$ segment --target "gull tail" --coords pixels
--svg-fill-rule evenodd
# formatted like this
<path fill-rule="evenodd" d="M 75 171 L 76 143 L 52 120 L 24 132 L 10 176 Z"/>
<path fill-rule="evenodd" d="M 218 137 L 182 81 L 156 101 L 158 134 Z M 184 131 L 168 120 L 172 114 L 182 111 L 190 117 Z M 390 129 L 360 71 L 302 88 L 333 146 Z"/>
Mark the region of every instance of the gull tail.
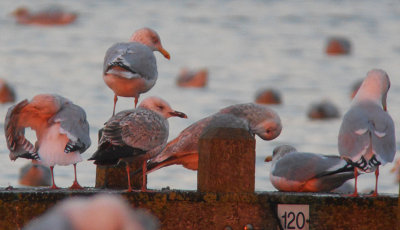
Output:
<path fill-rule="evenodd" d="M 162 168 L 168 166 L 175 164 L 179 164 L 178 158 L 172 157 L 160 162 L 151 162 L 147 163 L 147 168 L 146 175 L 157 170 Z M 130 175 L 133 176 L 138 175 L 136 174 L 142 173 L 142 169 L 141 168 L 137 170 L 133 172 L 132 171 Z"/>
<path fill-rule="evenodd" d="M 333 170 L 327 171 L 316 176 L 316 178 L 317 178 L 329 176 L 337 174 L 341 174 L 354 173 L 354 165 L 350 162 L 344 161 L 344 159 L 342 165 L 338 166 L 340 167 Z"/>

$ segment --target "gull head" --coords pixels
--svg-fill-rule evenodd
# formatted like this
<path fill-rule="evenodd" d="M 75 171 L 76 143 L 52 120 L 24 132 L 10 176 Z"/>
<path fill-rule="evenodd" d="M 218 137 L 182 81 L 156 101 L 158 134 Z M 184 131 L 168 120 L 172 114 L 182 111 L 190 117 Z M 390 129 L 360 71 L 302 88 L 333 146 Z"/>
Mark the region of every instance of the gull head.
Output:
<path fill-rule="evenodd" d="M 170 117 L 175 116 L 183 118 L 187 118 L 186 114 L 183 113 L 178 111 L 173 110 L 168 103 L 164 100 L 158 97 L 149 97 L 145 99 L 140 103 L 139 107 L 148 109 L 157 113 L 166 118 L 166 119 Z"/>
<path fill-rule="evenodd" d="M 154 51 L 159 51 L 165 58 L 170 59 L 170 55 L 163 47 L 159 36 L 157 32 L 152 29 L 148 28 L 142 28 L 134 32 L 130 39 L 130 42 L 136 42 L 141 43 L 147 46 L 153 50 Z"/>
<path fill-rule="evenodd" d="M 390 80 L 388 74 L 384 71 L 380 69 L 373 69 L 368 72 L 366 77 L 360 87 L 357 93 L 353 99 L 354 103 L 369 101 L 379 105 L 386 111 L 386 104 L 387 94 L 390 87 Z"/>

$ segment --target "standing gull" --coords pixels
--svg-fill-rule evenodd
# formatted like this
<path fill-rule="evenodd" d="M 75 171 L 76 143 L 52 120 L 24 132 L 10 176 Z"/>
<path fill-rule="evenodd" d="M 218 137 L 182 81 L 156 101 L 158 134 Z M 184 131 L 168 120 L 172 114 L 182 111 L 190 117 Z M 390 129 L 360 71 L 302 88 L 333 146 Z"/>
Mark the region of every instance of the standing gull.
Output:
<path fill-rule="evenodd" d="M 114 99 L 113 116 L 115 113 L 115 108 L 118 96 L 135 98 L 135 109 L 137 104 L 140 94 L 147 92 L 155 85 L 158 75 L 156 61 L 153 51 L 158 51 L 163 54 L 165 58 L 170 59 L 169 53 L 162 47 L 160 38 L 156 32 L 149 28 L 143 28 L 134 32 L 129 42 L 123 43 L 116 43 L 107 50 L 104 60 L 103 69 L 103 79 L 107 86 L 113 90 L 114 94 Z"/>
<path fill-rule="evenodd" d="M 272 164 L 270 172 L 270 180 L 274 187 L 280 191 L 293 192 L 327 192 L 339 187 L 348 180 L 354 177 L 353 170 L 353 166 L 338 156 L 323 155 L 311 153 L 299 152 L 293 147 L 288 145 L 283 145 L 275 148 L 273 152 L 272 160 Z M 265 161 L 271 161 L 270 157 L 267 157 Z"/>
<path fill-rule="evenodd" d="M 168 143 L 161 153 L 150 160 L 148 167 L 148 172 L 151 172 L 163 167 L 175 164 L 183 165 L 186 168 L 193 170 L 197 170 L 198 166 L 198 144 L 199 138 L 208 126 L 213 124 L 213 120 L 218 120 L 219 124 L 223 118 L 228 120 L 224 123 L 234 122 L 238 122 L 237 119 L 243 119 L 247 127 L 247 128 L 253 135 L 256 134 L 261 138 L 265 140 L 271 140 L 279 136 L 282 128 L 279 116 L 271 109 L 264 105 L 261 105 L 250 103 L 245 104 L 239 104 L 230 106 L 220 110 L 218 113 L 202 119 L 191 125 L 185 129 L 174 139 Z M 221 116 L 229 114 L 231 116 Z"/>
<path fill-rule="evenodd" d="M 379 170 L 379 166 L 393 161 L 396 151 L 394 122 L 386 109 L 386 103 L 387 93 L 390 87 L 390 81 L 386 72 L 378 69 L 374 69 L 368 72 L 367 76 L 363 82 L 354 98 L 350 109 L 345 115 L 339 132 L 338 143 L 339 152 L 342 158 L 352 163 L 355 167 L 354 171 L 355 179 L 355 190 L 353 196 L 358 196 L 357 189 L 357 181 L 358 171 L 369 172 L 375 172 L 376 179 L 375 190 L 372 196 L 377 196 Z"/>
<path fill-rule="evenodd" d="M 95 160 L 94 164 L 101 165 L 115 165 L 121 160 L 126 163 L 126 167 L 128 179 L 128 191 L 132 191 L 131 187 L 129 162 L 134 160 L 143 159 L 143 184 L 142 191 L 146 191 L 146 160 L 154 156 L 160 152 L 167 142 L 169 131 L 169 125 L 167 118 L 175 116 L 186 118 L 186 114 L 172 110 L 168 103 L 160 98 L 156 97 L 149 97 L 141 102 L 137 109 L 121 111 L 107 121 L 103 130 L 103 134 L 98 145 L 98 149 L 89 160 Z"/>
<path fill-rule="evenodd" d="M 44 94 L 36 95 L 31 101 L 24 100 L 9 108 L 5 121 L 5 134 L 8 148 L 10 152 L 9 156 L 12 161 L 18 158 L 38 159 L 42 165 L 50 167 L 53 184 L 51 188 L 57 188 L 54 181 L 53 169 L 55 165 L 65 165 L 74 164 L 75 181 L 71 187 L 73 189 L 83 188 L 77 183 L 76 172 L 76 164 L 82 160 L 81 154 L 90 146 L 89 127 L 84 110 L 67 99 L 58 95 Z M 36 133 L 37 140 L 34 145 L 25 138 L 25 127 L 31 127 Z"/>

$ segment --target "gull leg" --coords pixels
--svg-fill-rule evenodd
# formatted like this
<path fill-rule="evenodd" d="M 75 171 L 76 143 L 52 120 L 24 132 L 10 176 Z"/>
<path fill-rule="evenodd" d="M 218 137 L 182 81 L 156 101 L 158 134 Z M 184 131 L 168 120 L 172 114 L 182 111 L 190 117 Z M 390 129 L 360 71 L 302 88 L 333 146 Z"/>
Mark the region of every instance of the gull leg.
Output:
<path fill-rule="evenodd" d="M 116 104 L 118 100 L 118 98 L 116 94 L 114 96 L 114 101 L 113 114 L 114 117 L 115 113 Z"/>
<path fill-rule="evenodd" d="M 138 96 L 136 97 L 135 98 L 135 102 L 134 100 L 135 104 L 135 109 L 137 106 L 139 96 Z"/>
<path fill-rule="evenodd" d="M 128 188 L 127 192 L 132 192 L 132 189 L 130 181 L 130 168 L 128 163 L 126 163 L 126 168 L 128 180 Z"/>
<path fill-rule="evenodd" d="M 144 160 L 142 166 L 142 173 L 143 171 L 142 178 L 142 186 L 141 190 L 142 192 L 146 192 L 147 190 L 147 179 L 146 175 L 147 167 L 147 162 L 148 161 Z"/>
<path fill-rule="evenodd" d="M 54 168 L 54 166 L 50 166 L 52 181 L 52 186 L 49 188 L 54 189 L 58 189 L 60 188 L 55 185 L 53 170 Z"/>
<path fill-rule="evenodd" d="M 379 165 L 378 165 L 376 170 L 375 171 L 375 175 L 376 179 L 375 188 L 374 192 L 370 195 L 368 196 L 373 197 L 379 196 L 378 195 L 378 183 L 379 169 Z"/>
<path fill-rule="evenodd" d="M 358 173 L 357 167 L 354 167 L 354 171 L 355 181 L 354 193 L 352 194 L 346 195 L 344 196 L 354 197 L 358 197 L 357 185 L 357 181 Z"/>
<path fill-rule="evenodd" d="M 74 165 L 73 163 L 74 169 L 74 176 L 75 178 L 73 183 L 71 187 L 69 188 L 72 189 L 83 189 L 83 187 L 79 185 L 78 181 L 77 180 L 76 166 L 76 162 Z"/>

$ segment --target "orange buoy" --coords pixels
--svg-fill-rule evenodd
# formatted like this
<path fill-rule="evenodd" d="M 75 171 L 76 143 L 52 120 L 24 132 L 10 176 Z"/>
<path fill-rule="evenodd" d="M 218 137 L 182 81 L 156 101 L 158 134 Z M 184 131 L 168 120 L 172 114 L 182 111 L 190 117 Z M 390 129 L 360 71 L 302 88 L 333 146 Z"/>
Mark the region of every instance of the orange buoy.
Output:
<path fill-rule="evenodd" d="M 326 46 L 326 53 L 329 55 L 346 55 L 350 54 L 351 50 L 351 44 L 349 40 L 345 38 L 341 37 L 333 37 L 329 39 Z"/>
<path fill-rule="evenodd" d="M 32 12 L 25 7 L 19 7 L 12 13 L 15 18 L 19 24 L 32 25 L 47 26 L 66 25 L 74 22 L 77 17 L 77 13 L 65 12 L 61 9 L 57 8 L 50 8 L 42 10 L 38 12 Z"/>
<path fill-rule="evenodd" d="M 262 89 L 258 91 L 257 92 L 255 98 L 255 102 L 259 104 L 281 104 L 282 102 L 281 95 L 277 90 L 273 89 Z"/>
<path fill-rule="evenodd" d="M 208 70 L 204 68 L 197 71 L 191 71 L 184 67 L 178 76 L 176 82 L 179 87 L 188 87 L 201 88 L 206 86 L 208 81 Z"/>
<path fill-rule="evenodd" d="M 12 87 L 2 79 L 0 79 L 0 104 L 12 102 L 16 101 L 15 100 L 15 93 Z"/>
<path fill-rule="evenodd" d="M 312 104 L 308 111 L 307 116 L 311 119 L 327 119 L 338 118 L 340 115 L 340 113 L 337 107 L 331 102 L 327 100 L 323 100 L 323 101 L 316 103 Z"/>
<path fill-rule="evenodd" d="M 19 182 L 19 184 L 27 186 L 50 186 L 51 184 L 51 173 L 49 168 L 42 165 L 37 161 L 35 160 L 31 160 L 33 161 L 29 163 L 20 169 Z"/>

